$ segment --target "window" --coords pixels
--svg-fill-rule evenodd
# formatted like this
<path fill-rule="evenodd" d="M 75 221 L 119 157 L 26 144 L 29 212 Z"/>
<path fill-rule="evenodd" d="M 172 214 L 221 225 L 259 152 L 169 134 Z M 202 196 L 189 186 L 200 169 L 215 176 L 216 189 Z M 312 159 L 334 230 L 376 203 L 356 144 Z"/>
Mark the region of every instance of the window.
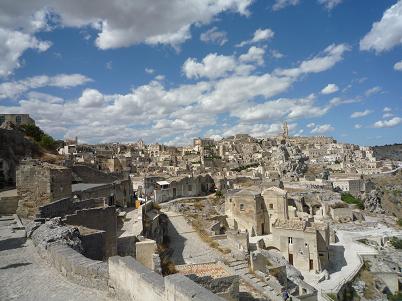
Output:
<path fill-rule="evenodd" d="M 17 115 L 16 118 L 16 123 L 19 124 L 21 123 L 21 116 Z"/>
<path fill-rule="evenodd" d="M 0 126 L 3 122 L 4 124 L 5 118 L 5 117 L 6 116 L 2 115 L 0 117 Z"/>
<path fill-rule="evenodd" d="M 192 184 L 188 185 L 188 191 L 192 191 L 192 185 L 190 185 Z"/>
<path fill-rule="evenodd" d="M 308 247 L 308 243 L 305 243 L 305 247 Z"/>
<path fill-rule="evenodd" d="M 273 204 L 269 204 L 269 209 L 273 209 Z"/>
<path fill-rule="evenodd" d="M 229 201 L 232 202 L 232 199 L 230 197 Z"/>
<path fill-rule="evenodd" d="M 240 210 L 244 210 L 244 204 L 240 204 Z"/>
<path fill-rule="evenodd" d="M 291 244 L 293 243 L 292 238 L 293 237 L 288 237 L 288 243 Z"/>

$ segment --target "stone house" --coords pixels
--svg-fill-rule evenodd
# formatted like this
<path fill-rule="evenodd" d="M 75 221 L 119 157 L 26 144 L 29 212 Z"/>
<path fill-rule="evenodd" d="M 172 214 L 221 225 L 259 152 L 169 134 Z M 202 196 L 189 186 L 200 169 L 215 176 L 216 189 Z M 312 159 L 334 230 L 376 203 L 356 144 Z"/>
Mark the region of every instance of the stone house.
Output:
<path fill-rule="evenodd" d="M 215 188 L 214 182 L 213 178 L 209 175 L 201 175 L 197 176 L 187 176 L 177 177 L 171 178 L 167 180 L 157 181 L 154 192 L 154 198 L 155 202 L 159 203 L 168 201 L 176 198 L 185 197 L 190 197 L 207 195 L 210 192 Z"/>
<path fill-rule="evenodd" d="M 288 220 L 280 219 L 276 220 L 272 229 L 272 240 L 265 247 L 278 249 L 287 260 L 298 269 L 302 271 L 321 271 L 325 269 L 329 262 L 329 248 L 330 238 L 328 225 L 323 223 L 311 223 L 307 221 L 296 218 L 293 218 Z"/>

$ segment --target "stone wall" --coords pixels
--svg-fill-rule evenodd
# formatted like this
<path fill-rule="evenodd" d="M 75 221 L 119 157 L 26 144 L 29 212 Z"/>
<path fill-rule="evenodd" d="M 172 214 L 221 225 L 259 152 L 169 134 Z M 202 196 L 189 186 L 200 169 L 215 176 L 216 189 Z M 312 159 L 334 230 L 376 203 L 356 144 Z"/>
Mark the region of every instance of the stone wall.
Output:
<path fill-rule="evenodd" d="M 92 229 L 102 230 L 105 231 L 105 258 L 116 255 L 117 253 L 117 216 L 116 211 L 114 206 L 109 207 L 78 210 L 75 214 L 68 215 L 67 214 L 63 220 L 66 224 L 86 227 Z"/>
<path fill-rule="evenodd" d="M 51 164 L 41 162 L 37 160 L 23 160 L 16 171 L 16 182 L 17 192 L 20 199 L 18 205 L 17 214 L 23 217 L 35 217 L 40 206 L 44 205 L 63 198 L 71 197 L 71 170 L 67 168 Z"/>
<path fill-rule="evenodd" d="M 15 214 L 18 206 L 19 197 L 17 196 L 0 196 L 0 214 Z"/>
<path fill-rule="evenodd" d="M 109 284 L 114 290 L 115 294 L 119 300 L 142 301 L 142 300 L 153 301 L 223 301 L 223 299 L 195 283 L 183 275 L 175 274 L 164 277 L 148 269 L 131 257 L 116 257 L 109 258 Z"/>
<path fill-rule="evenodd" d="M 105 242 L 105 238 L 106 234 L 105 231 L 99 230 L 84 231 L 80 228 L 80 239 L 82 244 L 83 250 L 83 255 L 88 258 L 95 260 L 102 260 L 106 257 Z"/>
<path fill-rule="evenodd" d="M 131 204 L 131 196 L 133 195 L 131 181 L 129 180 L 121 180 L 115 182 L 87 189 L 80 191 L 74 191 L 74 194 L 82 200 L 94 198 L 106 198 L 110 199 L 111 195 L 113 198 L 113 204 L 121 207 L 125 207 Z"/>
<path fill-rule="evenodd" d="M 43 218 L 63 217 L 67 214 L 73 214 L 77 210 L 99 207 L 104 207 L 105 202 L 105 198 L 98 198 L 88 199 L 81 201 L 77 200 L 77 201 L 71 198 L 64 198 L 48 204 L 39 207 L 37 216 Z"/>

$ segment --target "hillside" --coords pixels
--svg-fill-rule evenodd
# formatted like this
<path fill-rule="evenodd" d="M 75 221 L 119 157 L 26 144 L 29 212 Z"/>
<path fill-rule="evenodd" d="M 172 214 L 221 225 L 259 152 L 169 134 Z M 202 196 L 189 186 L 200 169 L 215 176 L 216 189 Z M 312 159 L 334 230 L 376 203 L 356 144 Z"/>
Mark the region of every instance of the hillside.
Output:
<path fill-rule="evenodd" d="M 380 160 L 387 159 L 398 161 L 402 161 L 402 144 L 392 144 L 394 145 L 375 146 L 373 147 L 375 156 Z"/>

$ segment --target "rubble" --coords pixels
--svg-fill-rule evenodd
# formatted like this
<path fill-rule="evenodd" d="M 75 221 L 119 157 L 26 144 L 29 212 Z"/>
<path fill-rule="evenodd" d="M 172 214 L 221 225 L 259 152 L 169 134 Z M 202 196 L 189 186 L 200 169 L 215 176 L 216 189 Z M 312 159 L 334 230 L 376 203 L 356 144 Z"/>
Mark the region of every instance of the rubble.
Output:
<path fill-rule="evenodd" d="M 381 193 L 375 190 L 373 190 L 365 195 L 364 200 L 364 206 L 365 210 L 366 210 L 373 213 L 379 213 L 381 214 L 385 212 L 381 205 Z"/>

